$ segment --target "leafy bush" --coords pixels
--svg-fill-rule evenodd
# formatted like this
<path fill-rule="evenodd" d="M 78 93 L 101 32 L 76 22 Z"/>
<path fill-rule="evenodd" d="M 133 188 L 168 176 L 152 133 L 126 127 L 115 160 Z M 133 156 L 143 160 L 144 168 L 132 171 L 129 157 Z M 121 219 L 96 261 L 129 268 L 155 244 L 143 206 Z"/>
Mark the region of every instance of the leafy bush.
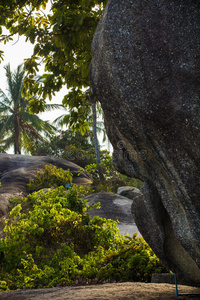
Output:
<path fill-rule="evenodd" d="M 159 260 L 153 252 L 152 250 L 142 237 L 137 238 L 137 233 L 132 237 L 126 236 L 123 242 L 120 246 L 118 251 L 113 252 L 104 259 L 103 263 L 98 275 L 100 277 L 111 278 L 116 280 L 131 281 L 135 281 L 150 282 L 152 273 L 156 273 L 169 272 L 160 264 Z"/>
<path fill-rule="evenodd" d="M 13 198 L 11 202 L 9 216 L 5 221 L 4 233 L 5 237 L 0 239 L 0 291 L 13 289 L 51 287 L 57 285 L 63 285 L 75 283 L 78 278 L 88 278 L 100 282 L 105 279 L 121 281 L 149 281 L 152 273 L 166 271 L 150 248 L 142 238 L 136 238 L 136 234 L 132 238 L 128 236 L 124 237 L 120 235 L 116 221 L 95 216 L 91 221 L 88 211 L 94 207 L 99 208 L 99 203 L 89 206 L 82 196 L 86 193 L 85 188 L 72 185 L 67 191 L 63 185 L 67 182 L 71 182 L 72 176 L 69 172 L 47 165 L 43 173 L 38 173 L 35 180 L 30 182 L 29 189 L 36 190 L 45 186 L 60 186 L 54 190 L 34 192 L 23 198 Z"/>
<path fill-rule="evenodd" d="M 143 239 L 134 237 L 133 238 L 121 236 L 118 230 L 116 222 L 95 216 L 91 221 L 87 211 L 95 206 L 88 206 L 86 202 L 79 197 L 79 190 L 73 185 L 67 192 L 62 186 L 54 190 L 44 193 L 43 191 L 35 192 L 24 198 L 13 198 L 12 204 L 8 219 L 5 220 L 5 226 L 4 231 L 6 236 L 0 240 L 0 290 L 20 289 L 24 287 L 29 288 L 51 287 L 57 285 L 69 284 L 75 282 L 76 278 L 99 278 L 99 280 L 108 278 L 122 281 L 127 280 L 135 280 L 148 281 L 152 272 L 161 272 L 163 269 L 155 255 Z"/>
<path fill-rule="evenodd" d="M 70 281 L 81 272 L 84 255 L 92 251 L 96 251 L 97 247 L 103 247 L 104 251 L 114 248 L 115 243 L 114 238 L 121 239 L 115 222 L 97 217 L 91 221 L 89 216 L 86 212 L 88 209 L 85 202 L 78 197 L 78 192 L 74 186 L 67 191 L 62 186 L 52 191 L 45 193 L 43 191 L 31 193 L 28 197 L 19 199 L 14 198 L 11 205 L 14 206 L 10 212 L 9 217 L 5 222 L 6 224 L 4 230 L 6 237 L 1 239 L 0 246 L 1 259 L 0 260 L 0 275 L 1 285 L 6 286 L 2 281 L 7 282 L 6 289 L 13 289 L 25 287 L 30 288 L 42 286 L 52 286 L 64 281 Z"/>
<path fill-rule="evenodd" d="M 36 191 L 37 191 L 45 187 L 47 188 L 50 187 L 55 187 L 64 186 L 67 184 L 71 184 L 72 180 L 72 175 L 69 170 L 64 170 L 61 168 L 58 169 L 56 166 L 48 165 L 46 165 L 44 171 L 42 172 L 38 172 L 37 170 L 36 176 L 34 180 L 30 180 L 29 184 L 27 186 L 30 193 Z"/>

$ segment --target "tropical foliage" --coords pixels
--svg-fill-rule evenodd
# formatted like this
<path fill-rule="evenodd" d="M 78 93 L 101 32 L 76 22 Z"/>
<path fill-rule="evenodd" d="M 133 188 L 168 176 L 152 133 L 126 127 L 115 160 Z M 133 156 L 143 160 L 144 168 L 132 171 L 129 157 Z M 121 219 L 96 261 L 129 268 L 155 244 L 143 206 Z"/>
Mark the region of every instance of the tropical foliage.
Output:
<path fill-rule="evenodd" d="M 60 157 L 66 159 L 75 163 L 85 169 L 79 172 L 86 170 L 91 177 L 94 183 L 91 186 L 91 192 L 98 192 L 103 190 L 109 192 L 117 192 L 118 187 L 127 185 L 134 186 L 138 188 L 142 187 L 142 182 L 139 180 L 134 178 L 130 178 L 116 171 L 112 163 L 112 158 L 110 154 L 107 150 L 100 150 L 100 157 L 101 161 L 100 165 L 102 169 L 104 180 L 101 180 L 98 171 L 96 160 L 95 149 L 93 145 L 92 139 L 92 135 L 93 134 L 89 133 L 82 135 L 78 131 L 76 132 L 69 130 L 62 131 L 57 135 L 51 136 L 50 141 L 34 143 L 30 145 L 30 152 L 34 155 L 46 155 Z"/>
<path fill-rule="evenodd" d="M 43 172 L 36 172 L 36 176 L 34 180 L 30 180 L 29 184 L 27 185 L 28 187 L 29 192 L 37 191 L 43 188 L 44 187 L 48 188 L 53 187 L 57 187 L 62 186 L 66 187 L 67 186 L 71 186 L 72 182 L 72 175 L 69 171 L 69 170 L 66 171 L 61 168 L 58 169 L 54 166 L 50 165 L 46 165 Z"/>
<path fill-rule="evenodd" d="M 69 129 L 60 131 L 58 130 L 56 134 L 51 136 L 50 139 L 44 142 L 38 141 L 34 141 L 36 142 L 30 144 L 29 150 L 32 155 L 46 155 L 60 157 L 69 160 L 84 168 L 88 164 L 95 163 L 95 150 L 94 150 L 92 133 L 88 132 L 83 135 L 78 131 L 75 132 Z"/>
<path fill-rule="evenodd" d="M 99 103 L 92 102 L 94 103 L 91 103 L 92 110 L 88 109 L 87 116 L 85 121 L 85 125 L 84 130 L 80 126 L 79 130 L 75 129 L 72 130 L 75 132 L 80 133 L 84 136 L 89 136 L 92 141 L 94 148 L 94 150 L 98 172 L 101 179 L 105 179 L 104 178 L 102 170 L 100 163 L 100 146 L 98 138 L 98 133 L 104 134 L 103 135 L 103 142 L 105 142 L 106 141 L 109 146 L 109 141 L 105 131 L 105 129 L 104 125 L 102 121 L 103 117 L 103 112 Z M 62 127 L 64 125 L 62 124 L 67 124 L 70 128 L 73 123 L 73 119 L 70 113 L 68 113 L 57 118 L 54 122 L 54 124 L 56 124 Z M 88 95 L 89 99 L 91 99 L 90 95 Z M 86 161 L 83 165 L 87 165 Z M 88 127 L 86 130 L 86 126 Z"/>
<path fill-rule="evenodd" d="M 88 206 L 87 202 L 82 198 L 83 190 L 74 186 L 70 187 L 67 192 L 63 185 L 55 189 L 45 193 L 41 191 L 30 194 L 25 198 L 14 198 L 11 202 L 9 217 L 5 220 L 4 237 L 0 241 L 0 290 L 4 290 L 28 288 L 37 288 L 48 287 L 71 284 L 82 282 L 100 283 L 104 280 L 129 281 L 149 281 L 152 273 L 161 272 L 166 271 L 150 248 L 142 238 L 130 237 L 124 237 L 120 235 L 117 227 L 117 223 L 111 220 L 102 218 L 96 216 L 91 221 L 88 211 L 99 204 Z"/>
<path fill-rule="evenodd" d="M 29 101 L 29 107 L 32 112 L 37 113 L 45 110 L 45 99 L 51 99 L 55 92 L 59 91 L 64 84 L 70 90 L 67 95 L 63 98 L 63 105 L 67 107 L 69 111 L 68 115 L 64 116 L 63 120 L 70 128 L 83 134 L 89 130 L 88 115 L 92 110 L 93 118 L 93 133 L 96 159 L 99 176 L 103 179 L 102 169 L 100 165 L 100 159 L 99 146 L 96 131 L 96 104 L 90 96 L 91 92 L 89 86 L 89 66 L 91 59 L 91 44 L 94 32 L 102 13 L 107 0 L 102 1 L 96 0 L 91 1 L 85 0 L 72 1 L 70 0 L 52 0 L 48 2 L 47 0 L 37 0 L 16 1 L 10 0 L 8 4 L 0 3 L 2 10 L 0 21 L 0 32 L 3 27 L 10 31 L 10 35 L 1 35 L 0 39 L 6 43 L 17 33 L 20 35 L 25 35 L 28 40 L 35 45 L 32 57 L 25 60 L 25 66 L 27 73 L 24 83 L 23 95 L 25 95 Z M 39 82 L 37 79 L 38 67 L 42 62 L 45 66 L 45 72 Z M 0 57 L 4 56 L 0 52 Z"/>
<path fill-rule="evenodd" d="M 24 93 L 30 100 L 30 106 L 33 112 L 45 111 L 45 100 L 48 96 L 50 100 L 55 91 L 59 91 L 65 84 L 71 91 L 63 98 L 63 105 L 68 107 L 70 114 L 70 124 L 73 129 L 78 129 L 82 132 L 88 129 L 87 116 L 88 110 L 91 110 L 91 102 L 86 91 L 89 86 L 89 66 L 91 59 L 91 44 L 94 32 L 102 13 L 107 0 L 79 0 L 75 1 L 67 0 L 30 0 L 12 0 L 6 1 L 0 0 L 1 13 L 0 20 L 0 30 L 5 27 L 10 33 L 10 35 L 0 35 L 0 41 L 8 42 L 12 38 L 14 34 L 25 35 L 28 40 L 35 45 L 33 54 L 31 58 L 26 60 L 25 65 L 28 75 L 24 82 Z M 38 71 L 38 67 L 41 61 L 44 63 L 46 72 L 43 76 L 43 80 L 39 82 L 35 81 L 35 76 Z M 1 59 L 4 54 L 1 52 Z"/>
<path fill-rule="evenodd" d="M 7 94 L 0 89 L 0 142 L 1 152 L 4 152 L 12 146 L 14 145 L 14 154 L 21 154 L 22 149 L 28 151 L 31 142 L 37 140 L 43 142 L 45 139 L 43 135 L 49 136 L 55 131 L 55 127 L 51 125 L 46 121 L 44 121 L 37 116 L 29 113 L 29 103 L 26 98 L 22 97 L 21 94 L 23 86 L 23 81 L 25 74 L 24 68 L 21 64 L 14 73 L 12 72 L 9 63 L 5 68 L 6 72 L 7 84 Z"/>

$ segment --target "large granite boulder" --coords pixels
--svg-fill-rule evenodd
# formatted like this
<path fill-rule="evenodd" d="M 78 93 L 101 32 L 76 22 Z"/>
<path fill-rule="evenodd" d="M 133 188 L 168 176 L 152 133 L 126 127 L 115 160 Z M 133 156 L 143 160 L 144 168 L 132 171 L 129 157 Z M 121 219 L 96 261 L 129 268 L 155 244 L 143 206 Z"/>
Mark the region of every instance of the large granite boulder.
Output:
<path fill-rule="evenodd" d="M 93 42 L 93 56 L 91 66 L 91 81 L 94 99 L 101 102 L 104 113 L 106 129 L 114 150 L 113 161 L 117 169 L 122 173 L 141 179 L 144 183 L 142 190 L 143 195 L 134 199 L 132 211 L 137 225 L 141 233 L 165 265 L 178 274 L 194 284 L 200 285 L 200 87 L 200 2 L 192 0 L 185 1 L 181 0 L 174 1 L 166 0 L 155 1 L 151 0 L 109 0 L 104 13 L 96 31 Z"/>
<path fill-rule="evenodd" d="M 9 203 L 9 199 L 14 197 L 27 195 L 27 185 L 30 179 L 34 179 L 36 175 L 36 171 L 42 171 L 47 163 L 57 167 L 65 170 L 69 169 L 73 176 L 73 182 L 78 185 L 88 185 L 92 183 L 91 179 L 84 173 L 78 176 L 81 167 L 71 162 L 64 159 L 52 157 L 44 156 L 34 156 L 18 155 L 0 154 L 0 182 L 2 183 L 2 187 L 0 189 L 0 218 L 6 214 Z"/>

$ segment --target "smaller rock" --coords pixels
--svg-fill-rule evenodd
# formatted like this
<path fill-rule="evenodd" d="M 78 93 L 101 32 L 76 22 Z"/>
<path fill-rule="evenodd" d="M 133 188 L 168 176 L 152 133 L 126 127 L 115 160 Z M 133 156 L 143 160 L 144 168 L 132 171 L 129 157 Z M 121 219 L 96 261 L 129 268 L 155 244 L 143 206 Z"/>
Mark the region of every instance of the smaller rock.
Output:
<path fill-rule="evenodd" d="M 119 187 L 117 191 L 117 194 L 122 195 L 120 196 L 126 197 L 133 200 L 136 197 L 142 194 L 140 190 L 139 189 L 132 186 L 121 186 L 123 187 Z"/>
<path fill-rule="evenodd" d="M 162 283 L 175 284 L 175 280 L 174 275 L 173 273 L 154 273 L 156 274 L 152 274 L 151 279 L 151 283 Z M 186 285 L 186 281 L 185 281 L 181 278 L 177 276 L 177 283 L 181 285 Z"/>
<path fill-rule="evenodd" d="M 175 284 L 175 281 L 174 274 L 168 273 L 161 273 L 159 274 L 152 274 L 151 279 L 151 283 L 162 283 Z"/>
<path fill-rule="evenodd" d="M 102 192 L 98 193 L 92 194 L 84 198 L 87 200 L 89 205 L 96 204 L 94 203 L 100 202 L 102 208 L 98 209 L 94 208 L 92 209 L 88 212 L 91 217 L 98 216 L 104 218 L 111 219 L 115 221 L 119 221 L 118 226 L 121 235 L 125 235 L 128 233 L 131 237 L 134 233 L 138 233 L 139 236 L 141 236 L 138 229 L 135 224 L 131 211 L 132 200 L 129 199 L 120 195 L 112 193 L 109 193 L 101 191 Z"/>
<path fill-rule="evenodd" d="M 43 191 L 43 193 L 46 193 L 55 189 L 54 187 L 49 187 L 51 188 L 44 188 L 38 191 Z"/>

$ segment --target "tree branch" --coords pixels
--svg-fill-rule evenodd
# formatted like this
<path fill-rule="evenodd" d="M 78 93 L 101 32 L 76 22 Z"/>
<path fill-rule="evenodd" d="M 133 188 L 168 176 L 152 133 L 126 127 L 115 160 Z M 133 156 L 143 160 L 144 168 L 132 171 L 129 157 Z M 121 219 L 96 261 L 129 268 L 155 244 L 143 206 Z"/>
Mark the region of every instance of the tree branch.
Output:
<path fill-rule="evenodd" d="M 6 39 L 10 38 L 11 37 L 17 33 L 19 32 L 19 31 L 24 25 L 27 21 L 28 19 L 31 15 L 34 10 L 37 6 L 41 0 L 38 0 L 32 9 L 31 9 L 23 23 L 18 27 L 18 29 L 11 34 L 9 35 L 7 35 L 0 39 L 0 42 L 5 40 Z"/>

